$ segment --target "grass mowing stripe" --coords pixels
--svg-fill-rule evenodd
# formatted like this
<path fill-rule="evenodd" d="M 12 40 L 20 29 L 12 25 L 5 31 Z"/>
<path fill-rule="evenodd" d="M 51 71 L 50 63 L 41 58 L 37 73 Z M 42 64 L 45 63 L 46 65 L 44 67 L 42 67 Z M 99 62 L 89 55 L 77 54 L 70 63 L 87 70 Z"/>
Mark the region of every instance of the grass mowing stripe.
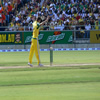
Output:
<path fill-rule="evenodd" d="M 81 83 L 77 84 L 78 83 L 68 84 L 56 84 L 48 85 L 50 84 L 44 85 L 40 85 L 24 86 L 20 86 L 4 87 L 0 87 L 0 99 L 3 100 L 100 100 L 100 84 L 95 82 L 93 83 L 83 83 L 85 84 Z"/>
<path fill-rule="evenodd" d="M 68 69 L 64 70 L 66 69 L 60 70 L 41 70 L 33 71 L 35 70 L 31 71 L 23 71 L 5 72 L 0 73 L 0 84 L 1 86 L 6 85 L 4 86 L 8 85 L 6 86 L 11 85 L 17 85 L 32 84 L 47 84 L 62 83 L 73 83 L 84 82 L 82 83 L 87 82 L 97 82 L 95 81 L 99 82 L 100 80 L 100 70 L 99 70 L 95 68 L 96 69 L 78 69 L 66 70 Z"/>
<path fill-rule="evenodd" d="M 67 67 L 69 66 L 65 67 L 67 66 L 61 67 L 62 66 L 58 67 L 60 66 L 56 67 L 36 67 L 30 68 L 32 67 L 26 68 L 13 68 L 5 69 L 7 68 L 3 69 L 0 69 L 0 72 L 10 72 L 14 71 L 12 72 L 21 71 L 32 71 L 45 70 L 65 70 L 78 69 L 100 69 L 100 65 L 90 65 L 92 66 L 88 65 L 86 66 L 73 66 Z"/>
<path fill-rule="evenodd" d="M 60 82 L 48 83 L 41 83 L 29 84 L 22 84 L 10 85 L 0 85 L 0 87 L 5 87 L 18 86 L 24 86 L 37 85 L 51 85 L 56 84 L 54 85 L 59 84 L 72 84 L 77 83 L 77 84 L 81 83 L 85 84 L 83 83 L 94 83 L 95 82 L 100 83 L 100 80 L 96 80 L 94 81 L 84 81 L 74 82 L 76 81 L 72 82 Z"/>

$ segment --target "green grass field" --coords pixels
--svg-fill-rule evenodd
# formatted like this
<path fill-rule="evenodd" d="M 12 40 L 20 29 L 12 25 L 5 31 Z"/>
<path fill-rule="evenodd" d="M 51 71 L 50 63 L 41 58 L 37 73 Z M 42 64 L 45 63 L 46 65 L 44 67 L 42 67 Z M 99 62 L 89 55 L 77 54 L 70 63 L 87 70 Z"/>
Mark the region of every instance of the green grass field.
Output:
<path fill-rule="evenodd" d="M 0 69 L 0 100 L 100 100 L 100 65 L 79 66 L 68 66 L 63 67 L 63 66 L 63 64 L 74 64 L 78 63 L 82 64 L 91 63 L 100 63 L 100 51 L 62 51 L 64 52 L 56 51 L 58 52 L 54 52 L 54 64 L 59 66 L 59 64 L 62 65 L 62 66 L 58 67 L 40 67 L 28 68 L 30 67 L 24 68 L 4 69 Z M 15 52 L 9 53 L 11 52 L 7 53 L 0 53 L 0 67 L 19 66 L 27 66 L 29 52 Z M 48 65 L 49 65 L 49 52 L 41 52 L 41 59 L 43 64 Z M 37 61 L 35 57 L 33 59 L 33 64 L 36 65 L 37 63 Z"/>
<path fill-rule="evenodd" d="M 44 68 L 35 68 L 17 69 L 1 69 L 0 72 L 0 100 L 100 100 L 100 69 L 98 68 L 94 68 L 86 69 L 62 67 L 48 67 Z"/>
<path fill-rule="evenodd" d="M 100 63 L 100 51 L 54 51 L 53 54 L 54 55 L 53 58 L 54 64 L 58 65 L 60 64 L 64 65 L 62 64 L 67 64 L 82 63 Z M 3 53 L 0 53 L 0 66 L 26 66 L 28 62 L 29 52 L 7 52 Z M 46 65 L 49 65 L 50 63 L 50 53 L 49 51 L 43 52 L 44 51 L 40 52 L 40 54 L 41 62 Z M 35 56 L 34 54 L 33 61 L 33 65 L 36 65 L 37 63 L 37 61 Z"/>

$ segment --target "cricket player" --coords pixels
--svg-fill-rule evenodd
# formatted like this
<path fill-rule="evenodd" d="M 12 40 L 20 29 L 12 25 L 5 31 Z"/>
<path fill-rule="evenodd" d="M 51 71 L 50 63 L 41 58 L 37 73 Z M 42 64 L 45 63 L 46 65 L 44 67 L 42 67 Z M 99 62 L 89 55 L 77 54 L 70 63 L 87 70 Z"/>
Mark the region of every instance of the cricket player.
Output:
<path fill-rule="evenodd" d="M 29 56 L 29 60 L 28 65 L 31 67 L 33 67 L 32 63 L 32 59 L 35 52 L 35 54 L 38 62 L 38 66 L 43 66 L 40 61 L 39 47 L 38 39 L 39 31 L 40 26 L 45 24 L 49 19 L 49 15 L 46 20 L 42 22 L 41 21 L 41 17 L 38 17 L 34 23 L 33 21 L 33 33 L 31 45 L 30 50 Z"/>

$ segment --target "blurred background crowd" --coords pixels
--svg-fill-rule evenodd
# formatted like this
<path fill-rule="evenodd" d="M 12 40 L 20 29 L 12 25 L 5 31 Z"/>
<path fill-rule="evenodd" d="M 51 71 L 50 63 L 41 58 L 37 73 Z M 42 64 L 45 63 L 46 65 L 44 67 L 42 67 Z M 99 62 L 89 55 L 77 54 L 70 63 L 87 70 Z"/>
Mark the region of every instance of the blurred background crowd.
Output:
<path fill-rule="evenodd" d="M 0 27 L 2 26 L 6 26 L 10 27 L 5 29 L 2 28 L 2 30 L 10 31 L 14 31 L 19 30 L 19 31 L 28 30 L 32 30 L 32 24 L 36 19 L 39 16 L 41 16 L 43 22 L 47 17 L 47 16 L 51 16 L 48 23 L 45 23 L 45 26 L 40 28 L 42 29 L 40 30 L 73 30 L 73 29 L 77 30 L 81 30 L 82 33 L 84 33 L 84 30 L 88 30 L 87 31 L 91 29 L 96 29 L 96 30 L 100 29 L 100 0 L 0 0 Z M 89 37 L 88 35 L 87 33 L 87 37 Z M 26 26 L 28 27 L 25 27 Z"/>

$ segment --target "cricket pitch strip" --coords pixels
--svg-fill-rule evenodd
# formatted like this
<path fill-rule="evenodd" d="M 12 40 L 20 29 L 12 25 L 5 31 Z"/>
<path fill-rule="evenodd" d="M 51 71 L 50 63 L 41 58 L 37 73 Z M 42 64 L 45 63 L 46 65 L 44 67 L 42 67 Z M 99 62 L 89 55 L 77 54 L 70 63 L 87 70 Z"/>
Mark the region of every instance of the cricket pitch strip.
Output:
<path fill-rule="evenodd" d="M 89 66 L 98 65 L 99 67 L 100 63 L 82 63 L 84 64 L 80 63 L 82 64 L 64 64 L 52 65 L 53 66 L 47 65 L 42 66 L 45 67 L 72 67 L 77 66 L 75 67 L 80 66 Z M 21 68 L 35 68 L 40 66 L 34 65 L 34 67 L 31 67 L 27 65 L 25 66 L 8 66 L 6 67 L 0 66 L 0 69 L 8 69 Z"/>

